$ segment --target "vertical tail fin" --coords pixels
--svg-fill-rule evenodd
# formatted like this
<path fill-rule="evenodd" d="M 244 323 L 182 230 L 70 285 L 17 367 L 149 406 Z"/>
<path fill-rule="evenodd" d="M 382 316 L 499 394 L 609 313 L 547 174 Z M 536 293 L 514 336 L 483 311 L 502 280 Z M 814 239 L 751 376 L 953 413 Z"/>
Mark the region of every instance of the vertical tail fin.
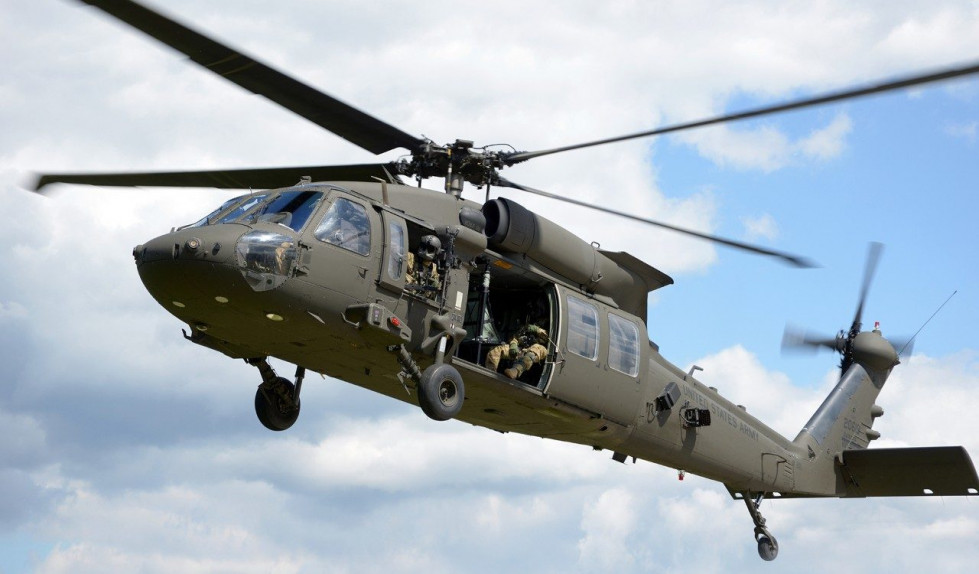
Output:
<path fill-rule="evenodd" d="M 891 344 L 876 330 L 857 334 L 852 343 L 853 359 L 835 387 L 799 434 L 794 442 L 812 447 L 817 456 L 828 454 L 834 456 L 841 451 L 866 448 L 870 441 L 879 437 L 879 433 L 872 430 L 873 420 L 883 414 L 883 410 L 874 403 L 892 369 L 899 361 Z M 813 442 L 820 446 L 819 450 L 812 446 Z"/>
<path fill-rule="evenodd" d="M 809 461 L 816 464 L 815 472 L 806 473 L 812 484 L 797 486 L 814 493 L 819 492 L 829 494 L 838 493 L 837 473 L 833 467 L 844 451 L 865 449 L 871 441 L 881 436 L 872 427 L 875 420 L 884 412 L 875 402 L 892 369 L 899 361 L 895 350 L 878 330 L 870 332 L 862 332 L 853 337 L 850 349 L 852 358 L 836 386 L 823 402 L 793 442 L 804 452 L 808 451 Z"/>
<path fill-rule="evenodd" d="M 843 450 L 863 449 L 880 434 L 871 429 L 875 418 L 884 412 L 874 402 L 883 384 L 886 374 L 869 372 L 856 362 L 847 371 L 795 439 L 794 443 L 809 446 L 814 453 L 810 457 L 828 454 L 832 456 Z"/>

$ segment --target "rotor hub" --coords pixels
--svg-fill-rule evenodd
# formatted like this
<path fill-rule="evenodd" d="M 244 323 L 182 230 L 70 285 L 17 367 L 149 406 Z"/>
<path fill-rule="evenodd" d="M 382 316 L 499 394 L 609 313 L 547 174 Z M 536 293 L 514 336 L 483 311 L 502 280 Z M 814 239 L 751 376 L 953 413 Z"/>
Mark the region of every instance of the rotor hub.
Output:
<path fill-rule="evenodd" d="M 412 177 L 419 181 L 434 177 L 441 177 L 446 179 L 446 192 L 459 197 L 465 183 L 470 183 L 478 188 L 499 183 L 498 170 L 508 166 L 507 158 L 513 152 L 504 152 L 474 147 L 473 141 L 458 139 L 453 143 L 442 145 L 427 140 L 413 152 L 410 159 L 402 159 L 394 164 L 394 170 L 397 174 Z"/>

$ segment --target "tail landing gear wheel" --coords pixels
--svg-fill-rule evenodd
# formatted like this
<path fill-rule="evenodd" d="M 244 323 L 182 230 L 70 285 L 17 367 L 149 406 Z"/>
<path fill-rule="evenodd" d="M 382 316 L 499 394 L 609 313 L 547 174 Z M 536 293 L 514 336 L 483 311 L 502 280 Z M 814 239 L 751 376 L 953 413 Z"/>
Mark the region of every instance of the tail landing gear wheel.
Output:
<path fill-rule="evenodd" d="M 759 556 L 766 561 L 772 561 L 778 556 L 778 544 L 774 537 L 762 534 L 757 536 Z"/>
<path fill-rule="evenodd" d="M 418 387 L 418 400 L 420 406 L 427 416 L 435 420 L 442 421 L 450 419 L 457 415 L 462 408 L 465 392 L 462 377 L 454 367 L 445 363 L 438 365 L 432 365 L 423 372 Z"/>
<path fill-rule="evenodd" d="M 758 545 L 758 553 L 761 558 L 766 561 L 772 561 L 778 556 L 778 544 L 775 538 L 766 527 L 766 520 L 761 514 L 759 507 L 764 497 L 765 493 L 759 493 L 752 497 L 752 492 L 742 492 L 742 497 L 755 524 L 754 535 Z"/>
<path fill-rule="evenodd" d="M 258 419 L 266 428 L 275 431 L 282 431 L 291 427 L 298 418 L 300 410 L 300 403 L 298 397 L 294 400 L 295 392 L 295 387 L 292 382 L 283 377 L 278 377 L 270 383 L 264 383 L 259 386 L 255 396 L 255 408 Z"/>

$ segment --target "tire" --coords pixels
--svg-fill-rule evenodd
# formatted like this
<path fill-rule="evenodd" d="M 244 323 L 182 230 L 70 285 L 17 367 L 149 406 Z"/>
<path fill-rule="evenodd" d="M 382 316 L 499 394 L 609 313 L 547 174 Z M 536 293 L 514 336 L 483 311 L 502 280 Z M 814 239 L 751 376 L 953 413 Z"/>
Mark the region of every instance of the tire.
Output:
<path fill-rule="evenodd" d="M 438 421 L 444 421 L 455 417 L 461 410 L 465 396 L 464 384 L 461 376 L 455 368 L 448 364 L 429 366 L 422 374 L 418 389 L 418 403 L 427 416 Z"/>
<path fill-rule="evenodd" d="M 286 394 L 291 397 L 295 389 L 294 383 L 283 377 L 278 377 L 274 384 L 261 384 L 255 394 L 255 408 L 256 414 L 261 424 L 270 430 L 279 432 L 288 429 L 296 422 L 300 411 L 300 402 L 297 398 L 294 406 L 281 395 Z"/>
<path fill-rule="evenodd" d="M 763 535 L 758 538 L 758 553 L 761 558 L 766 561 L 774 561 L 778 554 L 778 546 L 776 541 L 772 538 Z"/>

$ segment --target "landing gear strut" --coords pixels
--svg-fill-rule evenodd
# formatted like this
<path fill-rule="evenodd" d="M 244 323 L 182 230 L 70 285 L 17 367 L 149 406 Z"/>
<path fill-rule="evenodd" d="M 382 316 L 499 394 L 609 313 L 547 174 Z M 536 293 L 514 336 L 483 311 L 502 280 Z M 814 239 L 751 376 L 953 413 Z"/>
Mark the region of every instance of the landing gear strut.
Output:
<path fill-rule="evenodd" d="M 266 428 L 275 431 L 282 431 L 291 427 L 298 418 L 300 410 L 300 403 L 299 396 L 305 372 L 305 367 L 297 367 L 294 383 L 283 377 L 278 377 L 268 362 L 266 357 L 257 359 L 246 359 L 247 363 L 258 368 L 262 378 L 262 382 L 258 387 L 255 397 L 255 408 L 258 419 Z"/>
<path fill-rule="evenodd" d="M 754 535 L 758 545 L 758 552 L 760 557 L 766 561 L 772 561 L 778 556 L 778 544 L 775 538 L 767 528 L 765 519 L 761 514 L 759 510 L 760 505 L 764 497 L 764 493 L 759 493 L 753 499 L 750 492 L 743 492 L 743 499 L 755 524 Z"/>

